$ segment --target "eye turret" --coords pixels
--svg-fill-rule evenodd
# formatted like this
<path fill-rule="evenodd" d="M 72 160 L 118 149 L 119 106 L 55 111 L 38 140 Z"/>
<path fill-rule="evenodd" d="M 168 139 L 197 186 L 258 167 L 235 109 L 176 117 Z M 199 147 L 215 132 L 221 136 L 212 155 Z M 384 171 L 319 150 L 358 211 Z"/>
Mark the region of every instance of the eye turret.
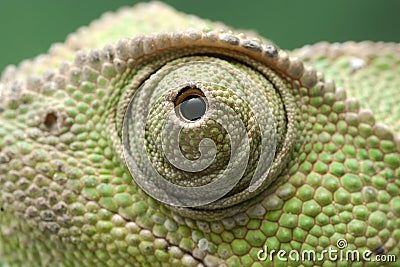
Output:
<path fill-rule="evenodd" d="M 167 63 L 155 72 L 138 88 L 127 108 L 123 125 L 123 142 L 126 161 L 133 178 L 138 185 L 152 197 L 179 210 L 198 212 L 204 212 L 231 207 L 251 199 L 267 188 L 278 176 L 285 159 L 277 156 L 282 150 L 288 128 L 288 122 L 283 101 L 279 92 L 280 88 L 289 85 L 271 70 L 265 69 L 264 73 L 231 58 L 210 56 L 187 56 Z"/>

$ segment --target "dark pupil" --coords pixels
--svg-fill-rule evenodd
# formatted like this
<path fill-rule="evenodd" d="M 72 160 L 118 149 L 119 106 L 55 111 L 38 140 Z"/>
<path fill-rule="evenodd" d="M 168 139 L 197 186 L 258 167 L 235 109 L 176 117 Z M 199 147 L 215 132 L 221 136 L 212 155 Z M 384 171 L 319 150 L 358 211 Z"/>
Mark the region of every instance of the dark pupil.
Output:
<path fill-rule="evenodd" d="M 205 114 L 206 110 L 206 105 L 204 101 L 201 96 L 195 95 L 191 95 L 187 97 L 186 97 L 180 105 L 180 111 L 183 117 L 188 120 L 193 121 L 195 121 L 199 119 Z"/>

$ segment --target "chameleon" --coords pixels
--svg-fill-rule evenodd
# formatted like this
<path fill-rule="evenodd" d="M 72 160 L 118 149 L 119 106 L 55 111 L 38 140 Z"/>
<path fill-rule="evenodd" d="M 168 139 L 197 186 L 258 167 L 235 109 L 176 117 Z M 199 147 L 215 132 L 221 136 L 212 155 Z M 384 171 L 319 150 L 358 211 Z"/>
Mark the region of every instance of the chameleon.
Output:
<path fill-rule="evenodd" d="M 69 35 L 64 43 L 53 44 L 48 53 L 4 69 L 0 82 L 0 260 L 9 266 L 383 266 L 397 266 L 400 254 L 400 122 L 399 91 L 400 45 L 396 43 L 369 42 L 319 43 L 288 52 L 253 31 L 237 30 L 223 24 L 181 13 L 161 2 L 150 2 L 104 14 L 101 18 Z M 353 256 L 357 253 L 365 258 L 339 258 L 340 253 Z"/>

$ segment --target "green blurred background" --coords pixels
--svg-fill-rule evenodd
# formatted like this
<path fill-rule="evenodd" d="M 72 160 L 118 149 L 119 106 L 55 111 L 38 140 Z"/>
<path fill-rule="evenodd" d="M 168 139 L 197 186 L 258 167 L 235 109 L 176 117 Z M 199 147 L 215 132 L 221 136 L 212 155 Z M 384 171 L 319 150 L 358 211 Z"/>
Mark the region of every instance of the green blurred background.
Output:
<path fill-rule="evenodd" d="M 190 1 L 166 0 L 165 2 L 182 11 L 214 20 L 218 20 L 235 27 L 254 29 L 263 35 L 273 40 L 282 47 L 289 49 L 324 40 L 334 42 L 340 42 L 350 40 L 360 41 L 364 40 L 387 41 L 400 42 L 400 18 L 399 14 L 400 6 L 400 1 L 392 0 L 380 1 L 376 0 L 330 1 L 311 0 L 305 1 L 274 0 L 266 1 Z M 37 0 L 33 1 L 15 0 L 13 1 L 0 1 L 0 72 L 7 64 L 17 64 L 22 60 L 47 51 L 52 42 L 62 42 L 69 33 L 75 31 L 79 26 L 87 24 L 107 10 L 115 10 L 122 6 L 130 6 L 140 1 L 130 0 L 88 0 L 84 1 L 74 0 Z"/>

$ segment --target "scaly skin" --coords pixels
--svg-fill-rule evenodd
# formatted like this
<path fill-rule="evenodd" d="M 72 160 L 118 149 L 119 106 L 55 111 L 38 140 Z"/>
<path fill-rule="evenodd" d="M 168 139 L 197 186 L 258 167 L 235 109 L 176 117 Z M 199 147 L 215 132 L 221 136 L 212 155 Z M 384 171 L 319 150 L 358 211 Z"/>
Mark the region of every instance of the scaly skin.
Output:
<path fill-rule="evenodd" d="M 398 138 L 400 126 L 399 87 L 400 46 L 396 44 L 351 43 L 340 45 L 321 44 L 289 52 L 277 49 L 267 40 L 250 33 L 231 32 L 229 27 L 182 14 L 160 3 L 149 3 L 108 15 L 70 36 L 65 43 L 53 46 L 48 54 L 5 70 L 0 81 L 0 257 L 11 266 L 347 266 L 380 266 L 386 263 L 359 261 L 281 261 L 274 255 L 273 260 L 257 260 L 257 254 L 263 248 L 303 251 L 312 248 L 319 256 L 325 248 L 337 249 L 339 239 L 345 239 L 350 249 L 400 257 L 400 146 Z M 129 154 L 143 143 L 151 163 L 166 180 L 184 187 L 203 185 L 215 180 L 215 176 L 228 168 L 230 141 L 239 136 L 236 131 L 227 130 L 235 120 L 228 115 L 219 117 L 228 127 L 210 127 L 212 120 L 205 117 L 193 123 L 180 121 L 184 128 L 179 140 L 184 156 L 193 159 L 199 158 L 198 143 L 205 137 L 211 138 L 221 151 L 209 169 L 195 173 L 173 167 L 161 151 L 174 145 L 172 141 L 162 148 L 159 138 L 166 114 L 174 110 L 175 96 L 185 87 L 201 89 L 208 102 L 207 114 L 218 111 L 212 100 L 230 107 L 241 120 L 249 139 L 249 161 L 243 176 L 228 195 L 211 203 L 202 203 L 187 207 L 173 206 L 154 200 L 169 194 L 153 184 L 148 195 L 137 185 L 140 174 L 133 169 L 135 160 L 145 175 L 141 153 Z M 250 180 L 258 162 L 270 157 L 272 161 L 266 176 L 254 191 L 249 191 Z M 144 140 L 137 138 L 142 120 L 146 123 Z M 225 184 L 210 190 L 200 197 L 225 189 Z M 274 141 L 273 146 L 263 147 L 262 139 Z M 129 102 L 136 97 L 141 97 L 134 109 Z M 302 60 L 316 68 L 304 67 Z M 149 117 L 143 112 L 150 106 Z"/>

